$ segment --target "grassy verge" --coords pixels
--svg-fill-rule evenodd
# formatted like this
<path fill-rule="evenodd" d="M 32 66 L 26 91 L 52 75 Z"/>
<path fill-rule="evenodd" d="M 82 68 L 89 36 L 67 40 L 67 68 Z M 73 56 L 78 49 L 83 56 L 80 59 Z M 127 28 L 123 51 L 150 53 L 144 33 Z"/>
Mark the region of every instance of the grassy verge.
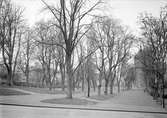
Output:
<path fill-rule="evenodd" d="M 66 93 L 64 90 L 63 92 L 61 88 L 54 88 L 51 90 L 48 89 L 50 88 L 44 88 L 32 87 L 18 86 L 14 86 L 17 88 L 31 92 L 43 94 L 66 94 Z M 82 91 L 77 89 L 73 92 L 74 94 L 81 93 L 82 93 Z"/>
<path fill-rule="evenodd" d="M 5 96 L 18 95 L 29 95 L 31 94 L 21 92 L 19 91 L 14 90 L 5 88 L 0 88 L 0 96 Z"/>
<path fill-rule="evenodd" d="M 99 95 L 101 96 L 95 95 L 90 97 L 90 99 L 93 99 L 102 101 L 110 99 L 114 97 L 114 95 L 109 95 L 111 94 L 107 95 Z"/>
<path fill-rule="evenodd" d="M 17 88 L 31 92 L 43 94 L 65 94 L 65 91 L 63 91 L 60 89 L 55 89 L 49 90 L 49 88 L 41 88 L 29 87 L 25 87 L 17 86 Z"/>
<path fill-rule="evenodd" d="M 97 103 L 97 102 L 85 100 L 86 99 L 72 98 L 74 99 L 60 98 L 58 99 L 50 99 L 42 100 L 41 102 L 54 104 L 58 104 L 71 105 L 92 105 Z"/>

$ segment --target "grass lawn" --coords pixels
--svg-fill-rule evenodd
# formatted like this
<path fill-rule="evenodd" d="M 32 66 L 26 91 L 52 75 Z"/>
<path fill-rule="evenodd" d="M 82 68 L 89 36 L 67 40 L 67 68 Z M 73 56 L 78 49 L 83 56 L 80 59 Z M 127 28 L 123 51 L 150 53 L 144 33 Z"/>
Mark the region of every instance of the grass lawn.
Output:
<path fill-rule="evenodd" d="M 14 90 L 5 88 L 0 88 L 0 96 L 5 96 L 18 95 L 29 95 L 31 94 L 21 92 L 19 91 Z"/>
<path fill-rule="evenodd" d="M 90 97 L 90 99 L 101 100 L 101 101 L 110 99 L 114 97 L 114 95 L 109 94 L 107 95 L 99 95 L 101 96 L 95 95 Z"/>
<path fill-rule="evenodd" d="M 15 87 L 17 88 L 28 91 L 36 93 L 45 94 L 65 94 L 65 91 L 60 90 L 62 89 L 56 89 L 58 88 L 54 89 L 53 88 L 50 92 L 49 88 L 42 88 L 28 87 L 24 87 L 19 86 Z"/>
<path fill-rule="evenodd" d="M 86 99 L 72 98 L 74 99 L 60 98 L 58 99 L 50 99 L 42 100 L 41 102 L 54 104 L 58 104 L 71 105 L 92 105 L 97 103 L 97 102 L 85 100 Z"/>
<path fill-rule="evenodd" d="M 66 93 L 64 90 L 63 92 L 61 88 L 54 88 L 51 90 L 48 89 L 50 88 L 40 88 L 36 87 L 38 88 L 34 87 L 28 87 L 18 86 L 14 86 L 17 88 L 28 91 L 36 93 L 45 94 L 66 94 Z M 74 93 L 74 94 L 79 93 L 83 93 L 81 92 L 83 91 L 79 90 L 76 89 Z"/>

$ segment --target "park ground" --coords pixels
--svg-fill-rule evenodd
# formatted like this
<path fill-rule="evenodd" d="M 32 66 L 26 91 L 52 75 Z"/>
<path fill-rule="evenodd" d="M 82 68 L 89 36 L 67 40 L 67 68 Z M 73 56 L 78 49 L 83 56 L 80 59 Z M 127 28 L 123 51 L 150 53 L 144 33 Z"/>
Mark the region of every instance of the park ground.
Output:
<path fill-rule="evenodd" d="M 13 88 L 1 87 L 0 92 L 1 93 L 0 98 L 0 117 L 3 118 L 37 118 L 35 117 L 44 118 L 84 118 L 82 117 L 91 118 L 99 118 L 103 117 L 108 118 L 167 118 L 167 109 L 163 109 L 161 105 L 152 99 L 152 97 L 147 93 L 142 90 L 144 89 L 134 89 L 126 91 L 122 91 L 121 93 L 107 96 L 103 95 L 99 98 L 94 91 L 91 95 L 90 99 L 86 97 L 86 94 L 78 90 L 74 94 L 74 99 L 69 101 L 65 99 L 65 94 L 59 89 L 53 90 L 50 92 L 46 89 L 42 90 L 33 88 Z"/>

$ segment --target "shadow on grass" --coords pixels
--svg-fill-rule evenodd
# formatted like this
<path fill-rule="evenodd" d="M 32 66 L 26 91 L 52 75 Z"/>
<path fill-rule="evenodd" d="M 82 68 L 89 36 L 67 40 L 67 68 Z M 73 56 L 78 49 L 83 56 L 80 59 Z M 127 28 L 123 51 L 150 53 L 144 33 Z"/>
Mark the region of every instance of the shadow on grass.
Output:
<path fill-rule="evenodd" d="M 93 105 L 97 103 L 97 102 L 87 100 L 83 99 L 75 98 L 71 99 L 65 98 L 59 98 L 55 99 L 49 99 L 43 100 L 40 102 L 55 104 L 71 105 Z"/>
<path fill-rule="evenodd" d="M 19 91 L 14 90 L 5 88 L 0 88 L 0 96 L 6 96 L 19 95 L 29 95 L 31 94 L 21 92 Z"/>
<path fill-rule="evenodd" d="M 100 95 L 91 96 L 90 99 L 93 99 L 102 101 L 110 99 L 114 97 L 114 95 L 110 95 L 112 94 L 108 95 L 102 95 L 98 96 Z"/>

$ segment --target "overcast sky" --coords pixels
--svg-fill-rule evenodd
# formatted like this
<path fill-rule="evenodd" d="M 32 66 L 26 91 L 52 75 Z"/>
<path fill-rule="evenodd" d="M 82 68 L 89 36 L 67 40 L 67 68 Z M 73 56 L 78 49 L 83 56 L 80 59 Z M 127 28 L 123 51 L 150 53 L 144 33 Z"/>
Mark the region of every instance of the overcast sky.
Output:
<path fill-rule="evenodd" d="M 139 30 L 137 21 L 138 21 L 137 17 L 139 16 L 139 13 L 146 12 L 152 13 L 153 15 L 158 16 L 160 9 L 160 7 L 165 6 L 163 5 L 167 4 L 167 0 L 104 0 L 108 3 L 105 6 L 104 10 L 107 15 L 111 15 L 115 17 L 115 18 L 119 18 L 122 22 L 124 24 L 128 26 L 129 26 L 132 31 L 132 32 L 137 33 L 138 31 Z M 12 0 L 15 4 L 25 8 L 24 14 L 24 18 L 26 19 L 28 24 L 32 27 L 35 23 L 36 22 L 42 19 L 46 20 L 50 16 L 46 16 L 43 12 L 41 14 L 41 10 L 44 6 L 44 4 L 40 1 L 42 0 Z M 59 0 L 45 0 L 46 2 L 51 3 L 58 1 Z"/>
<path fill-rule="evenodd" d="M 137 18 L 139 15 L 139 13 L 147 11 L 147 12 L 151 13 L 156 16 L 158 16 L 160 9 L 160 7 L 165 6 L 163 5 L 167 4 L 167 0 L 105 0 L 107 3 L 105 7 L 105 9 L 107 13 L 105 14 L 111 15 L 115 17 L 120 19 L 122 22 L 124 24 L 128 26 L 135 32 L 138 30 L 137 25 Z M 24 18 L 26 19 L 28 24 L 32 27 L 35 23 L 36 22 L 42 19 L 47 19 L 48 16 L 47 16 L 40 12 L 44 5 L 41 1 L 42 0 L 12 0 L 13 3 L 22 7 L 25 8 L 24 14 Z M 52 3 L 58 0 L 44 0 L 47 2 Z"/>
<path fill-rule="evenodd" d="M 137 35 L 139 34 L 139 30 L 138 21 L 137 17 L 138 17 L 140 13 L 146 12 L 151 13 L 155 16 L 158 16 L 159 14 L 160 8 L 166 5 L 167 4 L 167 0 L 106 0 L 105 8 L 103 4 L 103 12 L 105 15 L 109 15 L 119 19 L 121 20 L 123 24 L 128 26 L 131 31 Z M 46 6 L 40 1 L 42 0 L 12 0 L 13 3 L 22 7 L 25 8 L 24 13 L 23 15 L 29 25 L 32 26 L 37 22 L 42 19 L 46 20 L 49 17 L 51 17 L 50 13 L 49 15 L 42 12 L 41 11 L 44 6 Z M 135 45 L 134 48 L 131 49 L 132 54 L 135 54 L 138 50 L 138 49 Z M 59 0 L 44 0 L 48 3 L 57 3 L 55 2 Z M 90 0 L 91 2 L 94 0 Z"/>

